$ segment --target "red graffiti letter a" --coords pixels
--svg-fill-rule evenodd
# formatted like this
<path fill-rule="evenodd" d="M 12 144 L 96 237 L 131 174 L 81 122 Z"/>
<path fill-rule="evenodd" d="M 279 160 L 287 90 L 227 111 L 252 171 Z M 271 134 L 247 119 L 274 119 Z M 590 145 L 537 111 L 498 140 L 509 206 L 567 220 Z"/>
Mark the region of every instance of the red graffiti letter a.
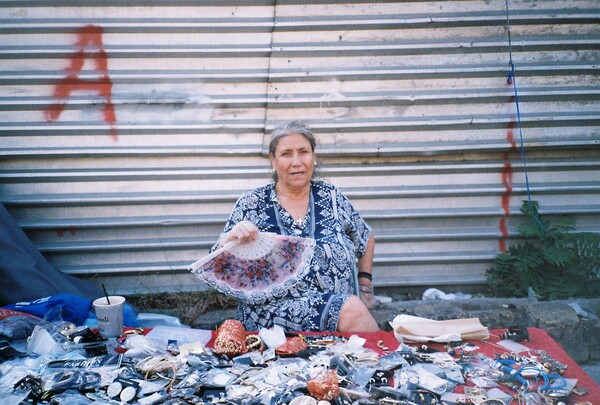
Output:
<path fill-rule="evenodd" d="M 116 118 L 114 107 L 112 100 L 112 84 L 108 72 L 107 56 L 103 46 L 102 37 L 103 30 L 102 27 L 89 25 L 77 30 L 78 40 L 76 45 L 80 48 L 71 58 L 71 65 L 66 69 L 68 73 L 65 77 L 58 82 L 53 93 L 53 97 L 62 100 L 50 106 L 45 112 L 45 117 L 48 122 L 56 121 L 64 110 L 67 100 L 73 91 L 82 90 L 86 90 L 95 92 L 105 99 L 104 114 L 104 120 L 110 127 L 111 136 L 117 141 Z M 98 78 L 88 80 L 82 79 L 77 75 L 81 72 L 86 57 L 93 58 L 96 71 L 99 73 Z"/>

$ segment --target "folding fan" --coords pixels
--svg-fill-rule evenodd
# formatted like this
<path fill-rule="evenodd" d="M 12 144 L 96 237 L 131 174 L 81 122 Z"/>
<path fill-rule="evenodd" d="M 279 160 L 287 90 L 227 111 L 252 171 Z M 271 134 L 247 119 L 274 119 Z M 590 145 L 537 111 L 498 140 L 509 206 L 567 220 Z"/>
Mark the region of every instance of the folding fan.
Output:
<path fill-rule="evenodd" d="M 310 262 L 313 256 L 315 243 L 314 239 L 260 232 L 255 240 L 249 243 L 241 244 L 237 241 L 228 242 L 223 246 L 190 266 L 191 271 L 201 280 L 224 293 L 249 302 L 259 303 L 271 298 L 283 296 L 310 268 Z"/>

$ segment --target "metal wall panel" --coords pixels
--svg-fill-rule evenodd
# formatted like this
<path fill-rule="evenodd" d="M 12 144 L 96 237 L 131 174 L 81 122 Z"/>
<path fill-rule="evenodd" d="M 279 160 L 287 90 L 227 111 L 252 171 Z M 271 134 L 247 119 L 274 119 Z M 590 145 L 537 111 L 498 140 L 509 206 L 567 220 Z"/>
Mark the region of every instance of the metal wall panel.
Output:
<path fill-rule="evenodd" d="M 372 225 L 376 233 L 375 282 L 376 286 L 460 288 L 483 285 L 485 271 L 495 254 L 517 239 L 521 200 L 527 199 L 526 173 L 532 198 L 541 202 L 543 215 L 576 214 L 581 230 L 600 230 L 600 83 L 598 69 L 600 50 L 600 10 L 595 1 L 508 1 L 501 0 L 429 1 L 184 1 L 140 0 L 133 6 L 120 0 L 102 1 L 0 0 L 0 199 L 46 257 L 61 271 L 102 283 L 116 293 L 204 289 L 189 273 L 186 266 L 206 254 L 217 238 L 234 203 L 243 191 L 269 181 L 267 152 L 268 132 L 279 122 L 296 119 L 309 123 L 322 143 L 318 153 L 323 176 L 341 188 Z M 508 83 L 511 57 L 515 68 L 519 114 L 513 84 Z M 520 153 L 521 134 L 525 148 L 525 166 Z"/>

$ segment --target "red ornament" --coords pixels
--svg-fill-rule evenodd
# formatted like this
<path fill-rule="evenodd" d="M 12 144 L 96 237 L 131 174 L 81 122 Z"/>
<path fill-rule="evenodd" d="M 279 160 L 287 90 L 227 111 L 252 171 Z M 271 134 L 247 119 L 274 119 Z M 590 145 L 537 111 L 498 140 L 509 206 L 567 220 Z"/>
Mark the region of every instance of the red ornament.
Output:
<path fill-rule="evenodd" d="M 307 350 L 308 346 L 305 341 L 302 337 L 297 336 L 286 340 L 286 342 L 276 348 L 275 351 L 276 354 L 282 356 L 292 356 L 303 350 Z"/>
<path fill-rule="evenodd" d="M 213 346 L 213 351 L 217 354 L 224 354 L 231 358 L 245 353 L 248 351 L 246 343 L 246 338 L 247 332 L 244 326 L 240 321 L 232 319 L 225 320 L 217 330 Z"/>
<path fill-rule="evenodd" d="M 313 379 L 307 382 L 307 389 L 312 396 L 317 399 L 331 401 L 339 396 L 339 384 L 337 372 L 336 370 L 328 370 L 318 375 Z"/>

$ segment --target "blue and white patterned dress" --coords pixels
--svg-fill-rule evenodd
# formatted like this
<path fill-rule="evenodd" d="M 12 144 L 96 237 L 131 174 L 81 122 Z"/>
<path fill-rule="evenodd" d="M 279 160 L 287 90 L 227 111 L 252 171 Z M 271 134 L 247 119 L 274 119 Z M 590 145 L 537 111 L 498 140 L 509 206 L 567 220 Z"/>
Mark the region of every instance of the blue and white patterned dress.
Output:
<path fill-rule="evenodd" d="M 323 181 L 312 181 L 311 185 L 309 209 L 301 227 L 297 225 L 289 213 L 279 204 L 275 191 L 275 182 L 247 192 L 239 198 L 223 231 L 228 232 L 240 221 L 247 220 L 255 224 L 260 231 L 312 238 L 317 241 L 310 271 L 283 297 L 278 297 L 258 305 L 242 302 L 238 304 L 238 318 L 248 330 L 256 331 L 262 328 L 270 328 L 277 324 L 287 331 L 336 331 L 341 308 L 350 295 L 357 294 L 356 262 L 365 252 L 371 229 L 343 194 L 334 186 Z M 216 250 L 216 245 L 210 250 Z"/>

